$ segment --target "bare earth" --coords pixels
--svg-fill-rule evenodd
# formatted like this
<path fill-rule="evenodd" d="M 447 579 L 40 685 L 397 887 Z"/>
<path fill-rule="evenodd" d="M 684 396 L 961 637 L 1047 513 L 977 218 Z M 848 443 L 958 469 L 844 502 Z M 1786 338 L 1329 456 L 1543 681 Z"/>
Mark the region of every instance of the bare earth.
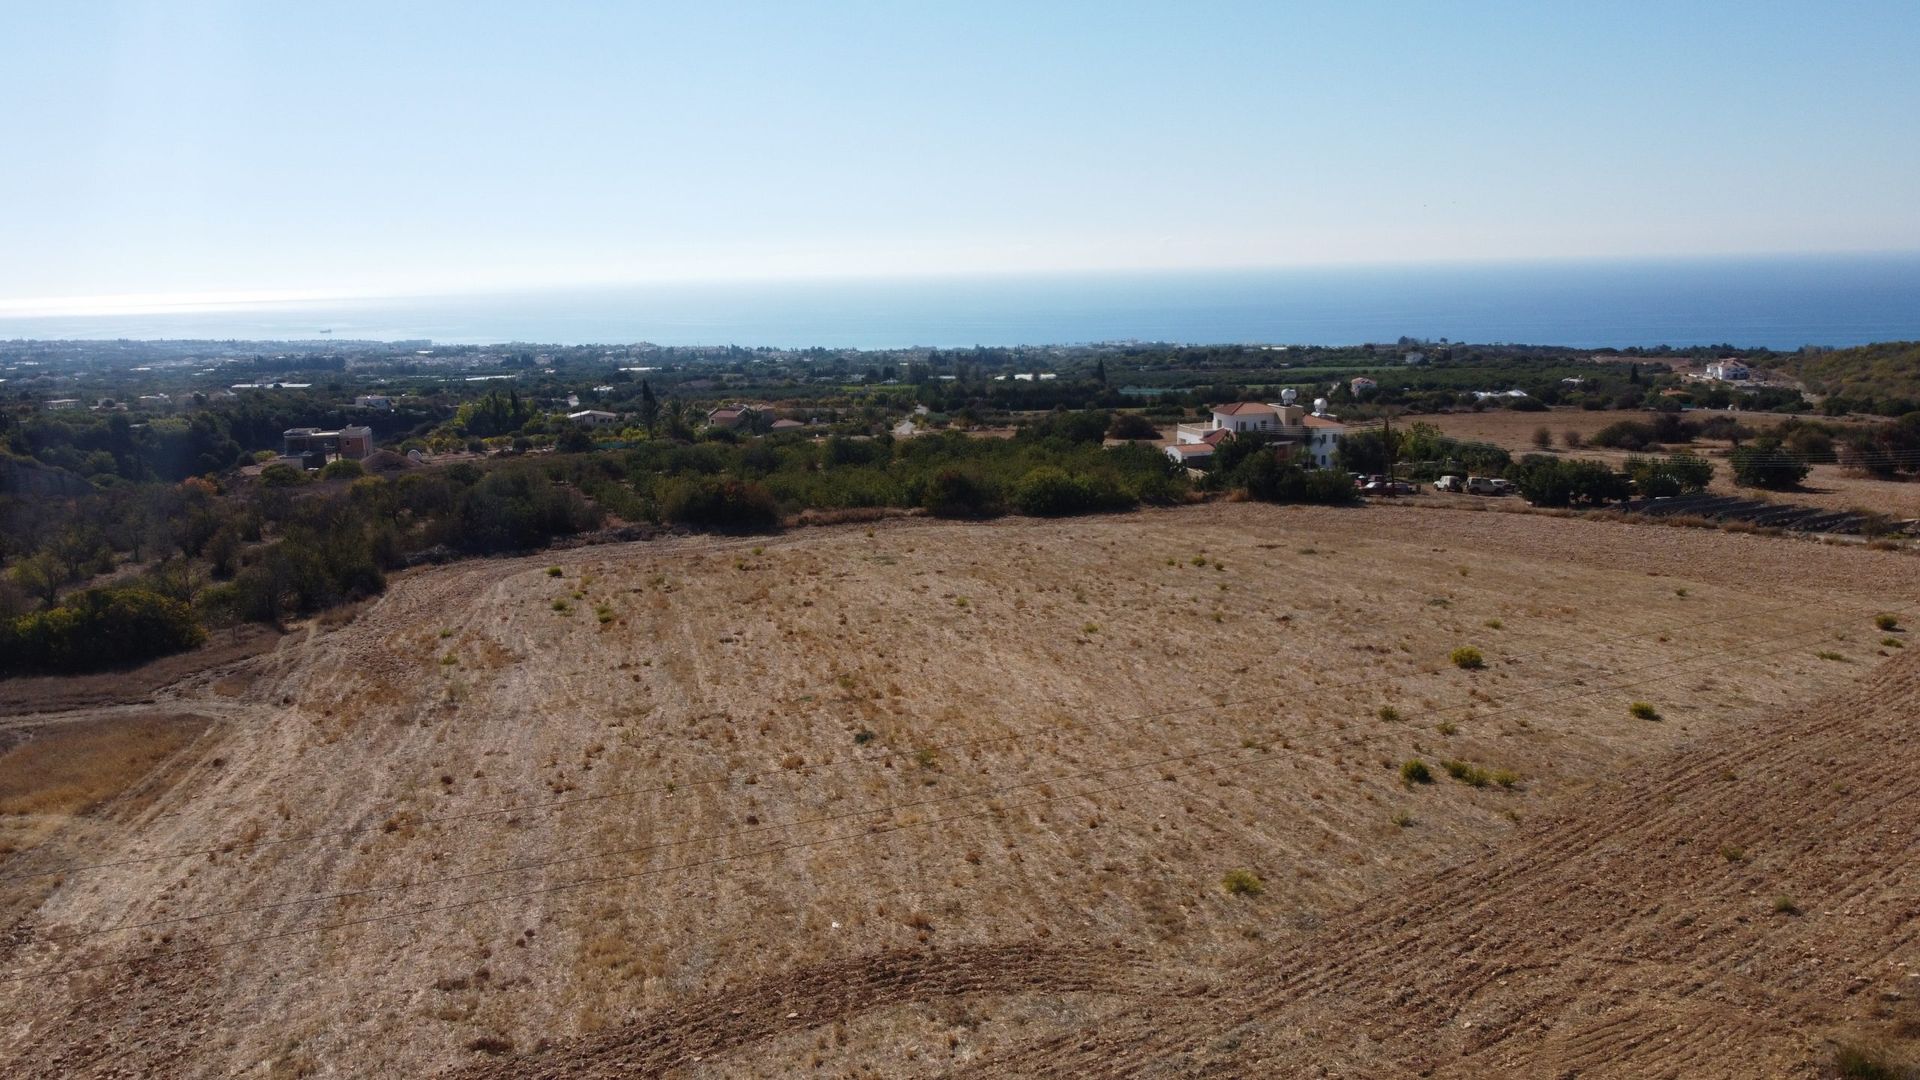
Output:
<path fill-rule="evenodd" d="M 1920 766 L 1909 752 L 1920 674 L 1870 621 L 1878 610 L 1919 618 L 1912 555 L 1708 531 L 1401 506 L 1348 510 L 1221 505 L 1089 519 L 808 529 L 765 540 L 673 539 L 409 573 L 353 623 L 292 633 L 246 669 L 164 688 L 137 723 L 152 748 L 156 710 L 191 724 L 158 768 L 131 782 L 106 767 L 86 798 L 12 798 L 18 851 L 0 861 L 9 949 L 0 991 L 0 1059 L 9 1075 L 877 1075 L 1005 1074 L 1817 1076 L 1828 1038 L 1899 1037 L 1915 1017 Z M 124 714 L 101 706 L 31 717 L 26 739 Z M 1511 772 L 1512 787 L 1451 779 L 1444 760 Z M 1480 672 L 1447 662 L 1461 644 L 1486 655 Z M 1402 783 L 1403 761 L 1429 763 L 1433 784 Z M 1222 888 L 1235 869 L 1258 876 L 1257 894 Z"/>

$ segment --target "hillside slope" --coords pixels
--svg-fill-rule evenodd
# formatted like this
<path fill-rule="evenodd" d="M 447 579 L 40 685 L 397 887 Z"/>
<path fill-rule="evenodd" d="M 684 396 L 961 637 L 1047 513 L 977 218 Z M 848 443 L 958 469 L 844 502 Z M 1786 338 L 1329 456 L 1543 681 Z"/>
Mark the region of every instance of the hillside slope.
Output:
<path fill-rule="evenodd" d="M 1869 615 L 1912 599 L 1912 559 L 1900 553 L 1571 519 L 1407 508 L 1324 509 L 1229 505 L 1098 518 L 809 530 L 763 540 L 688 538 L 463 564 L 406 574 L 351 624 L 302 627 L 266 655 L 159 692 L 156 706 L 195 725 L 163 767 L 115 797 L 49 803 L 13 822 L 25 838 L 0 866 L 6 960 L 0 978 L 0 1062 L 20 1075 L 418 1075 L 473 1068 L 516 1074 L 681 1069 L 718 1075 L 939 1074 L 961 1067 L 1077 1070 L 1082 1031 L 1116 1033 L 1099 1058 L 1151 1066 L 1156 1045 L 1176 1054 L 1237 1011 L 1271 1012 L 1289 974 L 1354 956 L 1346 986 L 1381 1043 L 1343 1046 L 1338 1061 L 1400 1063 L 1438 1004 L 1406 1021 L 1365 994 L 1418 973 L 1394 966 L 1410 929 L 1474 910 L 1498 919 L 1538 917 L 1487 876 L 1574 854 L 1549 845 L 1568 806 L 1616 811 L 1643 851 L 1692 819 L 1637 819 L 1687 791 L 1646 786 L 1690 747 L 1771 747 L 1781 709 L 1839 691 L 1886 661 Z M 1822 896 L 1762 841 L 1745 835 L 1758 906 L 1791 887 L 1813 913 Z M 6 720 L 21 736 L 79 722 L 94 732 L 135 708 L 99 706 Z M 1771 793 L 1766 775 L 1743 758 L 1724 787 L 1728 815 Z M 1867 813 L 1902 762 L 1886 762 L 1833 811 Z M 1512 787 L 1451 780 L 1441 762 L 1511 774 Z M 1560 827 L 1596 846 L 1609 832 L 1585 810 Z M 1886 755 L 1888 731 L 1874 727 L 1846 761 Z M 1448 652 L 1466 643 L 1483 651 L 1484 670 L 1454 668 Z M 1435 784 L 1404 784 L 1402 762 L 1432 762 Z M 1297 1050 L 1225 1033 L 1276 1062 Z M 1363 916 L 1410 904 L 1398 931 Z M 1265 884 L 1237 895 L 1221 886 L 1233 870 Z M 1593 803 L 1621 784 L 1645 806 Z M 1634 717 L 1631 700 L 1655 703 L 1660 720 Z"/>

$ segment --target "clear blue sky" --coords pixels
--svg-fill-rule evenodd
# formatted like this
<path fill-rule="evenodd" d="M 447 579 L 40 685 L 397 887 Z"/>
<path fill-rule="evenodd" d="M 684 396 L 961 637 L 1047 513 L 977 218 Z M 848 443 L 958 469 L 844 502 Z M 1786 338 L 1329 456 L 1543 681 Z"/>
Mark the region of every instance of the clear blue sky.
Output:
<path fill-rule="evenodd" d="M 419 292 L 682 277 L 766 277 L 1725 253 L 1920 249 L 1920 3 L 1444 3 L 768 3 L 0 2 L 0 299 L 279 290 Z"/>

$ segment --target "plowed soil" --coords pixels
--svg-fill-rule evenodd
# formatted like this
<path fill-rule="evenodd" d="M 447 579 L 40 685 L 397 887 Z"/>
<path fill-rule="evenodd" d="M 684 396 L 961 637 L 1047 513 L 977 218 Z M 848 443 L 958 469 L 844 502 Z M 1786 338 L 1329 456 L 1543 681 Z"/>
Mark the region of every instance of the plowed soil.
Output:
<path fill-rule="evenodd" d="M 409 573 L 350 624 L 295 633 L 241 671 L 161 689 L 155 700 L 206 723 L 128 797 L 64 804 L 0 870 L 11 922 L 0 986 L 0 1059 L 9 1075 L 840 1075 L 1817 1076 L 1839 1039 L 1901 1042 L 1916 1031 L 1920 769 L 1911 752 L 1920 673 L 1871 616 L 1917 617 L 1912 555 L 1706 531 L 1406 507 L 1342 510 L 1227 505 L 1089 519 L 808 529 L 765 540 L 682 538 Z M 1433 783 L 1402 780 L 1410 758 L 1429 764 Z M 1448 662 L 1468 644 L 1485 658 L 1477 671 Z"/>

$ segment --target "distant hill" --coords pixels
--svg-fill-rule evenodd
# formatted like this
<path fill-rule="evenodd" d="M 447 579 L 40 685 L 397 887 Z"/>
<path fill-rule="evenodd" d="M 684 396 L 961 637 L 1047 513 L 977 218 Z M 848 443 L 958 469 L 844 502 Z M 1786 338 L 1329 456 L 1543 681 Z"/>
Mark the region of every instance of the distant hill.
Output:
<path fill-rule="evenodd" d="M 1768 361 L 1768 366 L 1802 380 L 1810 391 L 1827 397 L 1827 412 L 1856 411 L 1896 416 L 1920 410 L 1920 342 L 1887 342 L 1839 350 L 1781 355 Z"/>

